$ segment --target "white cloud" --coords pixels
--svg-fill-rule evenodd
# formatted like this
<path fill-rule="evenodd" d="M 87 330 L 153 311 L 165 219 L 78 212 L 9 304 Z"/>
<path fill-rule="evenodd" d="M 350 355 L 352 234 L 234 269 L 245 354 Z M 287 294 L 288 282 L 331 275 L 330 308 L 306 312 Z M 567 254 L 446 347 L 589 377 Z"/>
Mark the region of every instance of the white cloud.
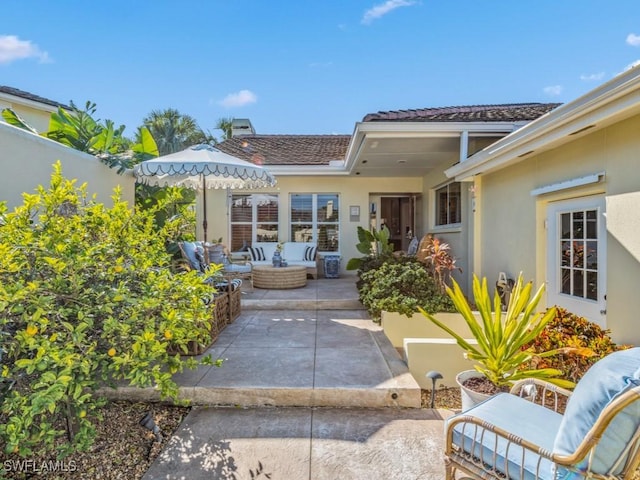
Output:
<path fill-rule="evenodd" d="M 226 108 L 239 107 L 251 104 L 257 102 L 257 97 L 254 93 L 249 90 L 240 90 L 239 92 L 230 94 L 228 95 L 222 100 L 218 103 Z"/>
<path fill-rule="evenodd" d="M 586 74 L 582 74 L 579 78 L 583 81 L 595 81 L 602 80 L 604 77 L 605 73 L 603 72 L 598 72 L 600 73 Z"/>
<path fill-rule="evenodd" d="M 550 96 L 558 96 L 562 93 L 563 89 L 564 88 L 560 85 L 555 85 L 551 86 L 548 86 L 543 89 L 544 93 Z"/>
<path fill-rule="evenodd" d="M 412 0 L 388 0 L 381 4 L 375 6 L 365 12 L 363 17 L 361 23 L 365 24 L 369 24 L 375 20 L 389 13 L 397 8 L 411 6 L 416 4 L 416 1 Z"/>
<path fill-rule="evenodd" d="M 51 61 L 47 52 L 41 51 L 38 46 L 29 41 L 21 40 L 16 36 L 12 35 L 0 35 L 0 64 L 8 64 L 16 60 L 31 58 L 38 58 L 41 63 L 48 63 Z"/>
<path fill-rule="evenodd" d="M 631 33 L 627 36 L 626 41 L 626 43 L 632 46 L 640 46 L 640 36 L 633 33 Z"/>

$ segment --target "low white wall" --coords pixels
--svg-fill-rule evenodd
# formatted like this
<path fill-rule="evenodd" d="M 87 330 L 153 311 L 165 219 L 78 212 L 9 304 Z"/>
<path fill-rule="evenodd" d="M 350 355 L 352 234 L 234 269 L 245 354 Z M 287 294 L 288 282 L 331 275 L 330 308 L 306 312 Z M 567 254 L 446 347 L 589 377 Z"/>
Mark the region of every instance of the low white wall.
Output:
<path fill-rule="evenodd" d="M 456 387 L 455 377 L 460 371 L 473 369 L 474 362 L 464 358 L 463 349 L 457 345 L 454 339 L 432 322 L 419 313 L 409 317 L 393 312 L 382 312 L 382 326 L 385 334 L 395 348 L 399 350 L 406 362 L 411 373 L 421 388 L 428 389 L 432 388 L 431 380 L 424 377 L 427 372 L 433 370 L 440 372 L 443 376 L 443 380 L 438 380 L 437 386 Z M 472 337 L 469 327 L 463 317 L 458 313 L 438 313 L 434 316 L 472 344 L 478 344 Z"/>
<path fill-rule="evenodd" d="M 422 389 L 432 389 L 432 380 L 426 377 L 427 372 L 434 370 L 440 373 L 444 377 L 436 382 L 436 386 L 454 387 L 458 386 L 455 380 L 456 375 L 462 371 L 473 369 L 474 362 L 465 358 L 462 350 L 453 338 L 405 338 L 404 345 L 405 360 L 413 377 Z M 466 339 L 469 344 L 477 345 L 477 341 L 473 339 Z"/>

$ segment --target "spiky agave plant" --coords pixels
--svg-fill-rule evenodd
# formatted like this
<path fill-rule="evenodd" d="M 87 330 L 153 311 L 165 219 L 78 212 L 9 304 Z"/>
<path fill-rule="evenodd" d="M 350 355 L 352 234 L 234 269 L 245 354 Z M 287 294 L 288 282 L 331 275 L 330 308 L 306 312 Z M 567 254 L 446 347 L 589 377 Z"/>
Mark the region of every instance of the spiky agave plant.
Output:
<path fill-rule="evenodd" d="M 545 289 L 543 284 L 532 297 L 533 287 L 532 281 L 525 283 L 521 272 L 513 289 L 506 312 L 502 312 L 499 294 L 495 292 L 492 302 L 485 277 L 481 282 L 475 274 L 473 280 L 473 298 L 481 319 L 477 319 L 457 282 L 453 281 L 453 288 L 447 288 L 447 293 L 453 302 L 458 312 L 462 315 L 478 345 L 474 346 L 445 324 L 421 308 L 420 310 L 423 315 L 454 338 L 459 346 L 464 349 L 466 357 L 478 363 L 473 367 L 499 388 L 507 386 L 516 381 L 528 378 L 542 379 L 566 388 L 572 388 L 575 383 L 558 377 L 562 372 L 555 368 L 525 369 L 521 367 L 534 357 L 547 357 L 562 353 L 577 353 L 589 356 L 589 349 L 561 348 L 538 353 L 526 346 L 542 332 L 547 323 L 555 317 L 555 307 L 543 313 L 535 311 Z"/>

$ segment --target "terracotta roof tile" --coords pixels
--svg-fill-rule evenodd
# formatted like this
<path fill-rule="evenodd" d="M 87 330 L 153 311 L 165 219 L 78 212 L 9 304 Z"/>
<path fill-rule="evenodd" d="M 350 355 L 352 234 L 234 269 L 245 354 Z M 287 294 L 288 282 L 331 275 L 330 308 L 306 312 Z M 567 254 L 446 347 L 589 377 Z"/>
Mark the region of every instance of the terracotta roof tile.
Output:
<path fill-rule="evenodd" d="M 0 85 L 0 93 L 4 93 L 40 103 L 56 107 L 61 107 L 68 110 L 71 108 L 69 106 L 31 93 L 17 89 L 12 87 Z"/>
<path fill-rule="evenodd" d="M 559 103 L 522 103 L 520 104 L 483 105 L 445 107 L 390 111 L 384 111 L 368 114 L 363 118 L 363 122 L 388 121 L 411 122 L 488 122 L 511 121 L 532 121 L 559 106 Z"/>
<path fill-rule="evenodd" d="M 330 161 L 337 160 L 344 161 L 351 137 L 350 135 L 243 135 L 226 140 L 216 145 L 220 150 L 233 156 L 259 164 L 270 165 L 329 165 Z"/>

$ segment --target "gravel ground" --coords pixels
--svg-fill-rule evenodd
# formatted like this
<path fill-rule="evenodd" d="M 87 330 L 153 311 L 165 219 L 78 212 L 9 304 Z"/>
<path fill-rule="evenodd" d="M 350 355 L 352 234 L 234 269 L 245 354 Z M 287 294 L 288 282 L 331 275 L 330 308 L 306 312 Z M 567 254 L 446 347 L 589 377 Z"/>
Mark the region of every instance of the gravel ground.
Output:
<path fill-rule="evenodd" d="M 95 442 L 89 451 L 73 454 L 56 464 L 55 456 L 37 457 L 22 459 L 4 454 L 4 445 L 0 445 L 0 478 L 2 478 L 2 467 L 9 470 L 4 472 L 5 478 L 14 479 L 43 478 L 60 480 L 75 479 L 136 480 L 142 477 L 161 450 L 162 444 L 156 442 L 153 434 L 138 424 L 147 411 L 151 411 L 155 422 L 160 428 L 163 436 L 168 439 L 178 427 L 190 409 L 186 407 L 178 407 L 155 404 L 113 402 L 104 407 L 103 412 L 104 420 L 97 424 L 97 434 Z"/>

